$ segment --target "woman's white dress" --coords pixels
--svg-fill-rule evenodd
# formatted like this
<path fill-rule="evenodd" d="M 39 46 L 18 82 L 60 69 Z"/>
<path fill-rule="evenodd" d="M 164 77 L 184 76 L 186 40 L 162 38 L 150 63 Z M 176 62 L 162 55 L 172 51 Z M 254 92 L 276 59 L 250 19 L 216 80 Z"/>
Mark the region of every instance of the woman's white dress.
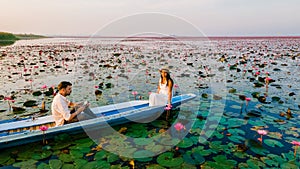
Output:
<path fill-rule="evenodd" d="M 161 82 L 161 78 L 159 81 L 160 89 L 159 93 L 151 93 L 149 97 L 149 106 L 151 106 L 166 105 L 167 104 L 168 98 L 169 86 L 168 88 L 167 83 L 163 84 Z"/>

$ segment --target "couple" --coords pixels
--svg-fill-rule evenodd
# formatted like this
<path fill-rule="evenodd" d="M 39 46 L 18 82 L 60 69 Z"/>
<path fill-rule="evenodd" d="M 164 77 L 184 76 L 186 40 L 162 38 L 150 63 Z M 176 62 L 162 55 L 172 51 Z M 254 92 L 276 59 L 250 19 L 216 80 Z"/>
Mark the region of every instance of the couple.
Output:
<path fill-rule="evenodd" d="M 66 96 L 70 95 L 72 91 L 72 84 L 66 81 L 62 81 L 58 86 L 58 92 L 55 96 L 52 103 L 51 108 L 54 119 L 57 126 L 61 126 L 67 123 L 78 120 L 82 120 L 89 119 L 97 117 L 89 108 L 89 104 L 78 103 L 74 103 L 67 100 Z M 168 104 L 168 107 L 171 107 L 172 91 L 173 85 L 173 81 L 170 77 L 170 73 L 168 68 L 161 68 L 160 71 L 161 76 L 159 81 L 157 93 L 151 93 L 149 97 L 149 106 L 165 105 Z M 69 107 L 73 107 L 76 111 L 72 113 L 69 109 Z"/>

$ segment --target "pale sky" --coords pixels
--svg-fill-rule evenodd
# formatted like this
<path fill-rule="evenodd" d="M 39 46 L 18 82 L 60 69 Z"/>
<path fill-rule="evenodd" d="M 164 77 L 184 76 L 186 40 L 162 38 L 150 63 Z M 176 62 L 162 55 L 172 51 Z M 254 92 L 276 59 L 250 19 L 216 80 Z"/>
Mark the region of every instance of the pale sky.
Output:
<path fill-rule="evenodd" d="M 156 22 L 148 22 L 149 25 L 145 24 L 149 18 L 145 17 L 146 22 L 130 22 L 126 25 L 119 25 L 118 30 L 115 30 L 114 35 L 118 36 L 118 31 L 131 30 L 140 25 L 147 25 L 147 32 L 152 30 L 148 26 L 154 24 L 163 29 L 163 33 L 198 36 L 198 33 L 191 30 L 189 26 L 193 25 L 207 36 L 270 36 L 287 35 L 300 36 L 300 0 L 0 0 L 0 31 L 16 33 L 30 33 L 46 35 L 92 35 L 104 28 L 110 29 L 109 25 L 134 15 L 140 15 L 144 13 L 152 13 L 165 15 L 169 15 L 174 18 L 178 17 L 178 21 L 191 24 L 187 27 L 166 22 L 158 16 L 153 17 L 158 18 Z"/>

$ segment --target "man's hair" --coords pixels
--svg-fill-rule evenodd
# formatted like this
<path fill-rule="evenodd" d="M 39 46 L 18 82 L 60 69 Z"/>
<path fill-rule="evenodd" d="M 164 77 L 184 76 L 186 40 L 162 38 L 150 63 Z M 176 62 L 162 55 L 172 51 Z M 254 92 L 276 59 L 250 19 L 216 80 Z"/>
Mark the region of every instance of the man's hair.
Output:
<path fill-rule="evenodd" d="M 71 83 L 67 81 L 63 81 L 61 82 L 60 82 L 58 86 L 58 90 L 65 89 L 68 87 L 66 86 L 72 86 L 72 83 Z"/>

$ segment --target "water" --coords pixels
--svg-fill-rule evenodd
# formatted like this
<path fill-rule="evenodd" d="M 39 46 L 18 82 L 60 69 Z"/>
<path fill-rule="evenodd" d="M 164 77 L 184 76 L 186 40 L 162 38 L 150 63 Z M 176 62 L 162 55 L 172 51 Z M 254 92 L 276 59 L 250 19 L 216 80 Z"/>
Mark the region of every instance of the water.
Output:
<path fill-rule="evenodd" d="M 0 153 L 0 166 L 27 167 L 38 167 L 89 168 L 109 168 L 133 168 L 173 168 L 263 168 L 267 167 L 282 168 L 297 168 L 299 164 L 299 152 L 294 156 L 295 146 L 290 143 L 299 140 L 299 104 L 300 85 L 299 38 L 221 39 L 214 38 L 210 41 L 202 39 L 167 40 L 143 39 L 133 41 L 126 39 L 60 39 L 52 38 L 17 42 L 12 46 L 0 48 L 1 53 L 6 55 L 0 59 L 1 93 L 4 97 L 13 96 L 15 101 L 11 105 L 23 108 L 24 101 L 32 100 L 36 101 L 36 106 L 26 107 L 24 111 L 17 112 L 9 110 L 8 101 L 0 100 L 1 119 L 10 119 L 16 116 L 27 117 L 39 111 L 41 102 L 46 100 L 46 109 L 50 111 L 50 106 L 53 96 L 33 96 L 31 92 L 46 90 L 40 88 L 44 85 L 55 87 L 62 80 L 70 80 L 73 84 L 73 90 L 70 100 L 79 101 L 89 100 L 93 107 L 133 100 L 132 91 L 138 91 L 138 96 L 148 100 L 148 92 L 155 91 L 159 77 L 158 69 L 166 65 L 171 66 L 171 76 L 179 88 L 174 89 L 178 94 L 185 93 L 193 93 L 197 95 L 196 99 L 170 112 L 171 116 L 166 119 L 166 113 L 152 123 L 130 123 L 113 127 L 115 131 L 119 131 L 121 135 L 108 134 L 92 141 L 86 133 L 78 135 L 61 135 L 52 140 L 47 140 L 48 144 L 35 143 L 16 148 L 6 149 Z M 174 124 L 181 122 L 186 127 L 181 131 L 175 131 Z M 269 131 L 262 138 L 262 143 L 258 140 L 260 136 L 257 131 L 259 129 Z M 266 76 L 273 79 L 267 87 L 265 80 Z M 102 96 L 95 96 L 95 90 L 102 90 Z M 242 96 L 252 99 L 247 104 Z M 292 118 L 286 114 L 289 108 L 292 113 Z M 48 115 L 49 111 L 38 115 Z M 225 62 L 219 60 L 223 55 Z M 263 86 L 254 88 L 254 84 Z M 259 71 L 261 75 L 254 76 Z"/>

